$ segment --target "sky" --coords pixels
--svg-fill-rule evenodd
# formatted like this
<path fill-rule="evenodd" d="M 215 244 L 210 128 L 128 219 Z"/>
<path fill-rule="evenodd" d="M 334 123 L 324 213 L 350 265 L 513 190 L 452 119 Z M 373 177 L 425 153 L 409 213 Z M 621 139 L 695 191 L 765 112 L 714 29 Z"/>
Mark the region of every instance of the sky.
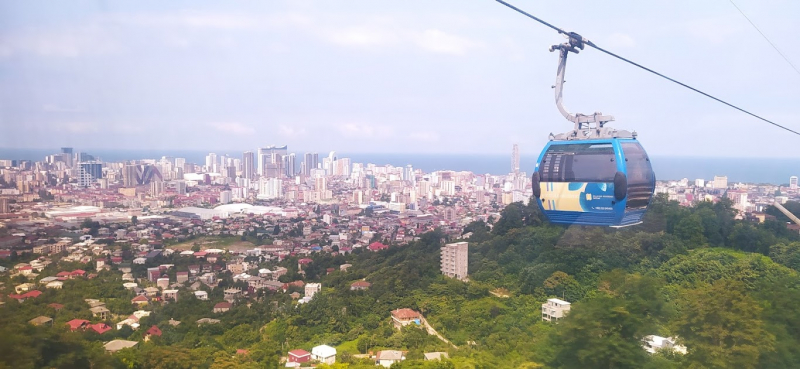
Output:
<path fill-rule="evenodd" d="M 549 134 L 567 131 L 572 127 L 556 110 L 552 88 L 559 56 L 547 47 L 564 41 L 564 37 L 492 0 L 408 1 L 323 1 L 48 1 L 0 1 L 0 148 L 59 148 L 202 150 L 250 150 L 268 145 L 289 145 L 290 151 L 336 151 L 356 153 L 509 153 L 516 142 L 524 156 L 540 152 Z M 568 31 L 578 32 L 602 47 L 799 131 L 800 74 L 793 70 L 728 0 L 650 2 L 646 1 L 511 1 L 515 5 Z M 590 114 L 596 111 L 615 116 L 614 128 L 633 130 L 651 155 L 725 157 L 800 157 L 800 138 L 589 48 L 569 58 L 563 101 L 570 111 Z M 800 67 L 800 2 L 791 0 L 733 0 L 794 64 Z"/>

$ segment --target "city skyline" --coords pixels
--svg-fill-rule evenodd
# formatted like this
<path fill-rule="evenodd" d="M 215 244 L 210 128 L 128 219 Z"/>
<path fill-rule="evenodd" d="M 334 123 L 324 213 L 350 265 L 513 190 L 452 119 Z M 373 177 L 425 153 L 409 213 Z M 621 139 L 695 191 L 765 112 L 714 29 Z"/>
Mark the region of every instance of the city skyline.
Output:
<path fill-rule="evenodd" d="M 558 58 L 546 48 L 564 40 L 549 30 L 492 1 L 388 4 L 354 3 L 300 3 L 240 4 L 239 8 L 205 2 L 163 4 L 155 2 L 123 5 L 70 4 L 68 12 L 56 5 L 48 11 L 26 3 L 0 4 L 0 71 L 7 76 L 0 88 L 0 122 L 8 132 L 0 146 L 12 148 L 79 147 L 132 149 L 237 150 L 241 147 L 256 148 L 263 141 L 284 141 L 304 152 L 327 146 L 346 147 L 348 152 L 439 153 L 504 153 L 515 141 L 525 153 L 541 150 L 549 134 L 570 128 L 556 111 L 551 88 Z M 641 63 L 793 128 L 792 106 L 797 105 L 797 76 L 729 3 L 698 4 L 687 2 L 665 5 L 596 4 L 592 3 L 517 5 Z M 682 90 L 589 49 L 570 59 L 564 103 L 574 112 L 614 114 L 614 128 L 635 130 L 650 155 L 733 157 L 799 157 L 786 149 L 796 144 L 796 138 L 689 91 Z M 739 5 L 792 60 L 799 60 L 796 19 L 800 4 L 784 1 L 767 4 L 744 1 Z M 708 140 L 725 132 L 723 140 Z M 638 17 L 626 15 L 634 7 Z"/>

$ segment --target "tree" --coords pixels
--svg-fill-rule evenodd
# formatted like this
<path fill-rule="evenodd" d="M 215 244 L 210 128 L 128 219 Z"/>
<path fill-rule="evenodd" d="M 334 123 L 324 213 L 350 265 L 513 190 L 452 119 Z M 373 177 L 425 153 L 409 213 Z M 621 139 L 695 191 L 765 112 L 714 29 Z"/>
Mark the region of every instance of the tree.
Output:
<path fill-rule="evenodd" d="M 543 282 L 544 291 L 549 296 L 555 296 L 566 299 L 568 301 L 576 301 L 582 297 L 581 288 L 580 284 L 573 277 L 566 273 L 560 271 L 556 271 Z"/>
<path fill-rule="evenodd" d="M 674 234 L 686 242 L 687 246 L 690 248 L 695 248 L 702 247 L 705 243 L 704 229 L 701 217 L 697 214 L 693 214 L 682 218 L 674 227 Z"/>
<path fill-rule="evenodd" d="M 776 262 L 800 272 L 800 242 L 793 242 L 787 244 L 779 243 L 770 247 L 769 256 Z"/>
<path fill-rule="evenodd" d="M 493 233 L 497 235 L 503 235 L 509 232 L 512 229 L 524 227 L 522 207 L 521 201 L 507 205 L 501 213 L 501 218 L 498 220 L 493 229 Z"/>
<path fill-rule="evenodd" d="M 134 227 L 135 226 L 138 224 L 138 216 L 134 215 L 131 218 L 131 223 Z"/>
<path fill-rule="evenodd" d="M 650 360 L 649 356 L 641 347 L 643 337 L 655 331 L 658 322 L 664 318 L 665 305 L 658 280 L 636 274 L 626 274 L 622 271 L 617 270 L 601 276 L 600 291 L 592 298 L 574 304 L 569 314 L 563 318 L 552 332 L 541 356 L 552 367 L 567 368 L 641 368 Z"/>
<path fill-rule="evenodd" d="M 279 235 L 281 231 L 281 230 L 280 226 L 276 224 L 274 227 L 273 231 L 273 235 Z"/>
<path fill-rule="evenodd" d="M 756 301 L 745 293 L 745 288 L 743 282 L 727 280 L 719 280 L 712 284 L 705 284 L 695 289 L 686 291 L 681 305 L 682 315 L 676 322 L 674 328 L 681 342 L 687 346 L 688 352 L 686 359 L 689 367 L 708 368 L 757 368 L 760 354 L 773 350 L 775 337 L 767 331 L 761 317 L 762 309 Z"/>
<path fill-rule="evenodd" d="M 621 301 L 605 293 L 588 301 L 576 303 L 567 317 L 561 320 L 550 339 L 549 346 L 555 349 L 553 356 L 547 361 L 550 366 L 560 368 L 639 368 L 648 360 L 647 353 L 641 348 L 641 340 L 643 336 L 641 323 L 624 305 Z"/>

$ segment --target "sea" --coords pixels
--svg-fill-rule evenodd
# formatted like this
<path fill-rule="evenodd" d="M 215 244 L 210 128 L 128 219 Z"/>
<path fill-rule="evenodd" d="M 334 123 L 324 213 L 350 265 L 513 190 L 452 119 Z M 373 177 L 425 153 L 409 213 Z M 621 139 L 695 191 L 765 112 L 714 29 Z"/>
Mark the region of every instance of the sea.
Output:
<path fill-rule="evenodd" d="M 788 184 L 790 176 L 800 176 L 800 158 L 740 158 L 651 156 L 651 161 L 658 180 L 679 180 L 683 178 L 713 180 L 714 176 L 727 176 L 729 183 L 737 182 L 773 184 Z M 350 158 L 352 163 L 372 163 L 377 165 L 410 166 L 428 172 L 440 170 L 469 171 L 478 174 L 502 175 L 511 172 L 511 155 L 491 154 L 401 154 L 379 153 L 357 153 L 337 152 L 338 158 Z M 242 151 L 220 150 L 133 150 L 87 149 L 82 151 L 92 155 L 100 160 L 111 162 L 145 159 L 159 159 L 164 156 L 185 158 L 187 163 L 204 164 L 207 153 L 214 152 L 219 156 L 224 154 L 234 157 L 241 157 Z M 0 159 L 43 161 L 45 156 L 61 152 L 57 149 L 20 149 L 0 148 Z M 531 174 L 538 157 L 521 155 L 520 160 L 520 170 Z M 297 166 L 302 159 L 302 153 L 298 153 Z M 321 160 L 325 153 L 320 153 Z"/>

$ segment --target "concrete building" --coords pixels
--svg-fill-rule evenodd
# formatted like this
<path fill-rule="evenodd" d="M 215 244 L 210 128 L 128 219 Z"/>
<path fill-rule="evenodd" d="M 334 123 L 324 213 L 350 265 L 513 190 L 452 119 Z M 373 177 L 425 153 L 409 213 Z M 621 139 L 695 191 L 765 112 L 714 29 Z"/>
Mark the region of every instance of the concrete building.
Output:
<path fill-rule="evenodd" d="M 137 165 L 127 164 L 123 169 L 123 187 L 135 187 L 137 184 Z"/>
<path fill-rule="evenodd" d="M 102 164 L 98 162 L 83 162 L 79 163 L 78 170 L 78 186 L 83 187 L 88 187 L 94 184 L 98 179 L 102 178 Z"/>
<path fill-rule="evenodd" d="M 796 176 L 791 176 L 789 180 L 789 185 L 790 189 L 795 190 L 798 188 L 798 177 Z"/>
<path fill-rule="evenodd" d="M 224 190 L 219 192 L 219 200 L 220 204 L 227 204 L 231 203 L 232 199 L 232 191 L 230 190 Z"/>
<path fill-rule="evenodd" d="M 243 153 L 242 164 L 242 177 L 250 180 L 254 179 L 255 163 L 255 155 L 252 151 L 247 151 Z"/>
<path fill-rule="evenodd" d="M 447 244 L 441 248 L 441 270 L 444 275 L 461 280 L 466 280 L 468 275 L 468 242 L 458 242 L 456 243 Z"/>
<path fill-rule="evenodd" d="M 713 185 L 714 189 L 727 189 L 728 187 L 728 177 L 726 176 L 715 176 L 713 181 Z"/>
<path fill-rule="evenodd" d="M 511 167 L 512 171 L 515 175 L 519 174 L 520 168 L 520 162 L 519 149 L 518 144 L 513 144 L 512 153 L 512 160 Z"/>
<path fill-rule="evenodd" d="M 310 176 L 312 169 L 317 169 L 319 161 L 319 157 L 318 153 L 305 153 L 304 157 L 302 174 L 306 176 Z"/>
<path fill-rule="evenodd" d="M 315 294 L 321 291 L 321 284 L 319 283 L 309 283 L 305 285 L 305 297 L 312 298 L 313 298 Z"/>
<path fill-rule="evenodd" d="M 377 353 L 376 358 L 376 365 L 379 365 L 388 368 L 392 366 L 392 364 L 405 360 L 406 358 L 402 351 L 394 350 L 382 350 Z"/>
<path fill-rule="evenodd" d="M 258 198 L 265 199 L 272 199 L 279 198 L 283 196 L 283 181 L 277 178 L 261 178 L 259 181 L 259 191 Z"/>
<path fill-rule="evenodd" d="M 335 348 L 327 345 L 320 345 L 312 348 L 311 357 L 314 360 L 330 365 L 335 363 L 336 355 L 337 352 Z"/>
<path fill-rule="evenodd" d="M 564 317 L 570 310 L 571 305 L 569 302 L 555 298 L 550 298 L 552 299 L 548 299 L 546 303 L 542 304 L 542 321 L 556 321 Z"/>

